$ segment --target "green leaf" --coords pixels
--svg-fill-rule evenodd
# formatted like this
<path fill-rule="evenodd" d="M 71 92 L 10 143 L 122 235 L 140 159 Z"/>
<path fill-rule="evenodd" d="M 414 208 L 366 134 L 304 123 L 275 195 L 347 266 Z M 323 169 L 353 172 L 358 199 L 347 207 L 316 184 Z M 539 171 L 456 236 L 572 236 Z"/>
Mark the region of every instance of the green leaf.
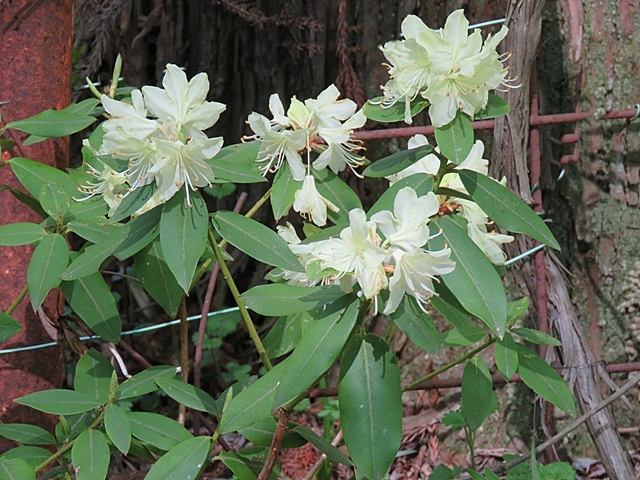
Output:
<path fill-rule="evenodd" d="M 404 121 L 405 117 L 405 101 L 399 101 L 388 107 L 383 107 L 379 104 L 383 101 L 383 97 L 377 97 L 368 101 L 363 107 L 363 112 L 368 119 L 384 123 Z M 429 101 L 420 97 L 418 97 L 410 103 L 411 116 L 413 117 L 429 106 Z"/>
<path fill-rule="evenodd" d="M 54 183 L 48 181 L 43 183 L 39 194 L 38 198 L 43 209 L 47 214 L 53 218 L 61 217 L 68 212 L 72 202 L 71 196 L 65 189 Z"/>
<path fill-rule="evenodd" d="M 112 404 L 108 404 L 105 408 L 105 415 L 104 420 L 105 430 L 111 441 L 125 456 L 129 451 L 131 443 L 131 427 L 128 419 L 125 413 L 118 405 Z"/>
<path fill-rule="evenodd" d="M 60 278 L 67 266 L 69 258 L 69 253 L 67 244 L 64 238 L 58 234 L 49 234 L 42 239 L 35 249 L 28 266 L 26 279 L 31 303 L 34 311 L 38 309 L 51 289 L 56 288 L 61 282 Z"/>
<path fill-rule="evenodd" d="M 461 409 L 468 424 L 472 430 L 477 430 L 482 424 L 491 411 L 493 392 L 493 382 L 488 368 L 484 362 L 478 357 L 474 357 L 468 361 L 463 373 L 462 382 L 462 392 Z"/>
<path fill-rule="evenodd" d="M 35 468 L 41 464 L 51 456 L 50 452 L 44 448 L 32 446 L 22 446 L 10 450 L 4 453 L 1 458 L 8 460 L 22 460 L 28 464 L 31 468 Z"/>
<path fill-rule="evenodd" d="M 183 189 L 163 205 L 162 214 L 160 221 L 160 241 L 165 261 L 185 293 L 188 293 L 198 260 L 204 251 L 207 240 L 208 214 L 205 202 L 199 193 L 195 192 L 191 194 L 191 208 L 185 202 Z"/>
<path fill-rule="evenodd" d="M 275 366 L 275 367 L 242 391 L 234 395 L 226 410 L 222 416 L 220 423 L 220 428 L 222 435 L 248 427 L 265 419 L 272 418 L 272 405 L 276 390 L 283 379 L 282 375 L 286 369 L 282 363 Z"/>
<path fill-rule="evenodd" d="M 405 295 L 397 310 L 389 315 L 401 331 L 416 345 L 429 353 L 436 353 L 441 349 L 442 336 L 436 328 L 432 318 L 426 313 L 421 310 L 413 297 Z"/>
<path fill-rule="evenodd" d="M 560 250 L 559 244 L 543 220 L 521 199 L 507 188 L 489 177 L 470 170 L 459 170 L 457 172 L 472 199 L 485 211 L 490 218 L 503 228 L 512 232 L 525 234 L 555 249 Z"/>
<path fill-rule="evenodd" d="M 92 275 L 96 274 L 105 260 L 112 254 L 125 239 L 128 233 L 127 227 L 111 230 L 107 237 L 99 243 L 86 247 L 83 252 L 74 259 L 63 272 L 61 276 L 63 280 L 67 281 L 85 278 Z"/>
<path fill-rule="evenodd" d="M 157 391 L 157 385 L 154 381 L 158 378 L 173 378 L 176 374 L 176 368 L 172 366 L 165 366 L 161 365 L 148 368 L 132 377 L 121 384 L 117 390 L 117 399 L 124 399 L 137 397 Z"/>
<path fill-rule="evenodd" d="M 31 195 L 35 198 L 39 198 L 40 193 L 42 186 L 45 182 L 50 182 L 59 186 L 71 195 L 78 193 L 78 185 L 69 175 L 58 169 L 45 164 L 24 158 L 18 157 L 10 159 L 11 168 L 16 176 Z"/>
<path fill-rule="evenodd" d="M 238 432 L 251 442 L 258 446 L 269 447 L 271 444 L 276 431 L 277 420 L 272 417 L 244 428 Z M 299 448 L 305 445 L 307 441 L 293 430 L 297 425 L 289 421 L 287 431 L 282 441 L 281 448 Z"/>
<path fill-rule="evenodd" d="M 574 415 L 576 411 L 576 407 L 572 393 L 560 375 L 546 362 L 538 356 L 535 352 L 521 344 L 516 344 L 518 349 L 519 357 L 519 362 L 518 371 L 524 383 L 537 393 L 541 397 L 559 408 L 569 415 Z"/>
<path fill-rule="evenodd" d="M 5 246 L 17 246 L 35 243 L 43 238 L 46 234 L 45 230 L 39 225 L 31 223 L 13 223 L 1 226 L 0 227 L 0 245 Z"/>
<path fill-rule="evenodd" d="M 276 232 L 256 221 L 234 212 L 224 211 L 217 211 L 213 219 L 213 224 L 219 234 L 231 244 L 248 255 L 261 262 L 288 270 L 300 272 L 304 270 L 296 255 L 292 253 L 287 244 Z"/>
<path fill-rule="evenodd" d="M 214 414 L 217 410 L 214 399 L 208 394 L 199 388 L 184 382 L 170 378 L 160 377 L 155 379 L 155 383 L 170 397 L 177 402 L 182 404 L 189 408 L 203 412 Z"/>
<path fill-rule="evenodd" d="M 135 272 L 143 287 L 172 319 L 176 316 L 183 295 L 183 291 L 165 261 L 159 239 L 155 239 L 151 244 L 146 247 L 134 257 L 135 265 Z"/>
<path fill-rule="evenodd" d="M 473 480 L 486 480 L 484 476 L 483 476 L 479 473 L 469 468 L 467 468 L 466 471 L 472 479 Z"/>
<path fill-rule="evenodd" d="M 74 202 L 71 206 L 70 206 L 69 212 L 65 216 L 63 220 L 68 223 L 72 221 L 87 222 L 94 222 L 98 219 L 106 221 L 106 215 L 108 211 L 108 206 L 102 197 L 100 196 Z"/>
<path fill-rule="evenodd" d="M 56 443 L 55 438 L 47 431 L 40 427 L 34 425 L 17 423 L 12 423 L 10 424 L 0 424 L 0 436 L 27 445 L 55 445 Z"/>
<path fill-rule="evenodd" d="M 465 428 L 468 424 L 461 409 L 458 409 L 447 412 L 442 418 L 442 422 L 443 424 L 451 427 L 453 431 L 457 431 Z"/>
<path fill-rule="evenodd" d="M 314 319 L 308 312 L 300 312 L 294 314 L 280 317 L 263 340 L 263 345 L 267 353 L 270 358 L 276 358 L 286 354 L 295 348 L 299 342 L 307 328 Z"/>
<path fill-rule="evenodd" d="M 72 448 L 71 456 L 77 480 L 104 480 L 107 476 L 110 458 L 110 454 L 109 447 L 103 433 L 97 430 L 91 429 L 82 433 L 76 440 Z"/>
<path fill-rule="evenodd" d="M 69 230 L 92 243 L 97 244 L 107 240 L 112 235 L 117 236 L 119 231 L 126 226 L 122 224 L 109 224 L 98 221 L 86 221 L 82 222 L 78 221 L 69 221 L 66 225 Z"/>
<path fill-rule="evenodd" d="M 260 173 L 254 169 L 237 162 L 233 159 L 224 158 L 220 159 L 213 159 L 207 162 L 214 174 L 214 184 L 223 181 L 240 184 L 259 183 L 267 182 L 267 179 Z"/>
<path fill-rule="evenodd" d="M 540 472 L 543 480 L 574 480 L 576 477 L 576 472 L 570 463 L 564 462 L 554 462 L 540 467 Z"/>
<path fill-rule="evenodd" d="M 326 455 L 329 461 L 343 464 L 351 467 L 353 464 L 350 459 L 334 446 L 326 439 L 318 435 L 310 429 L 302 426 L 298 426 L 292 429 L 293 431 L 301 436 L 310 443 L 314 445 L 319 451 Z"/>
<path fill-rule="evenodd" d="M 490 467 L 485 467 L 484 472 L 485 478 L 488 480 L 500 480 L 500 479 L 493 471 L 488 468 Z"/>
<path fill-rule="evenodd" d="M 499 340 L 495 345 L 494 353 L 496 366 L 506 380 L 510 380 L 516 372 L 518 367 L 518 351 L 512 336 L 508 331 L 502 340 Z"/>
<path fill-rule="evenodd" d="M 174 420 L 159 414 L 143 412 L 127 412 L 126 415 L 131 427 L 132 435 L 144 442 L 149 444 L 161 450 L 167 451 L 179 444 L 193 438 L 193 437 L 184 427 Z"/>
<path fill-rule="evenodd" d="M 485 338 L 488 333 L 485 329 L 472 323 L 469 318 L 468 314 L 455 298 L 451 292 L 441 283 L 436 285 L 437 296 L 432 296 L 430 300 L 432 304 L 444 318 L 456 328 L 443 333 L 443 346 L 466 346 L 477 342 Z"/>
<path fill-rule="evenodd" d="M 507 326 L 513 326 L 518 319 L 527 311 L 530 305 L 529 297 L 523 297 L 517 300 L 507 302 Z"/>
<path fill-rule="evenodd" d="M 273 412 L 282 407 L 295 406 L 290 404 L 313 386 L 317 381 L 335 362 L 347 341 L 356 322 L 360 301 L 351 297 L 347 297 L 343 300 L 333 303 L 310 324 L 292 355 L 282 362 L 285 366 L 282 375 L 282 380 L 276 392 L 272 407 Z"/>
<path fill-rule="evenodd" d="M 16 399 L 14 401 L 19 404 L 28 406 L 37 410 L 47 413 L 59 415 L 67 415 L 81 413 L 89 411 L 100 406 L 101 402 L 97 401 L 94 397 L 90 396 L 85 393 L 68 390 L 56 389 L 38 391 Z"/>
<path fill-rule="evenodd" d="M 62 282 L 61 289 L 67 301 L 76 314 L 82 318 L 93 331 L 107 341 L 118 343 L 120 338 L 122 323 L 116 304 L 115 299 L 101 274 L 95 274 L 68 282 Z"/>
<path fill-rule="evenodd" d="M 287 166 L 278 170 L 274 177 L 270 199 L 274 219 L 277 221 L 288 213 L 295 199 L 295 192 L 301 189 L 303 182 L 294 180 L 291 174 L 290 170 Z"/>
<path fill-rule="evenodd" d="M 322 286 L 314 287 L 297 286 L 285 284 L 270 284 L 253 287 L 241 296 L 248 308 L 262 315 L 269 316 L 283 316 L 314 309 L 333 302 L 346 294 L 337 285 L 326 287 Z"/>
<path fill-rule="evenodd" d="M 433 145 L 424 145 L 414 148 L 400 151 L 376 161 L 367 167 L 363 172 L 364 176 L 372 178 L 381 178 L 395 174 L 403 170 L 412 165 L 427 155 L 432 154 L 435 150 Z"/>
<path fill-rule="evenodd" d="M 67 113 L 79 115 L 89 115 L 93 110 L 96 106 L 100 104 L 100 100 L 93 98 L 89 98 L 79 102 L 70 104 L 69 106 L 62 110 Z"/>
<path fill-rule="evenodd" d="M 0 312 L 0 342 L 4 342 L 22 330 L 22 326 L 9 315 L 3 312 Z"/>
<path fill-rule="evenodd" d="M 74 390 L 85 393 L 93 397 L 100 403 L 106 403 L 110 388 L 111 379 L 114 369 L 109 360 L 100 353 L 94 349 L 90 349 L 86 354 L 81 357 L 76 366 L 74 381 Z"/>
<path fill-rule="evenodd" d="M 124 197 L 120 205 L 114 214 L 110 218 L 110 222 L 114 223 L 125 219 L 132 215 L 146 203 L 154 194 L 157 188 L 154 184 L 150 184 L 131 191 Z M 155 207 L 161 209 L 163 207 Z"/>
<path fill-rule="evenodd" d="M 226 161 L 231 161 L 242 166 L 247 167 L 251 166 L 254 164 L 260 149 L 261 142 L 257 141 L 251 141 L 238 144 L 229 145 L 222 148 L 214 158 L 208 161 L 211 163 L 223 159 Z"/>
<path fill-rule="evenodd" d="M 18 458 L 14 459 L 9 459 L 5 457 L 0 457 L 0 477 L 4 480 L 35 480 L 36 478 L 34 470 L 28 463 L 23 460 Z"/>
<path fill-rule="evenodd" d="M 369 480 L 380 480 L 384 478 L 400 446 L 402 435 L 402 405 L 399 367 L 392 351 L 384 340 L 371 334 L 364 336 L 355 336 L 346 347 L 340 372 L 339 395 L 341 425 L 344 433 L 344 440 L 354 464 Z"/>
<path fill-rule="evenodd" d="M 55 137 L 64 137 L 80 131 L 86 128 L 95 122 L 95 118 L 81 114 L 71 113 L 67 111 L 46 110 L 36 115 L 22 120 L 7 123 L 6 127 L 20 130 L 33 135 L 52 138 Z"/>
<path fill-rule="evenodd" d="M 237 480 L 256 480 L 262 468 L 262 463 L 256 461 L 252 461 L 234 452 L 226 452 L 224 451 L 214 458 L 214 460 L 221 460 L 232 472 Z M 276 472 L 272 472 L 269 476 L 269 480 L 277 480 L 278 476 Z"/>
<path fill-rule="evenodd" d="M 396 195 L 402 188 L 409 187 L 416 191 L 417 195 L 422 196 L 433 190 L 433 178 L 431 175 L 423 174 L 415 174 L 408 177 L 406 177 L 396 182 L 381 195 L 372 207 L 367 214 L 368 218 L 379 211 L 386 210 L 393 211 L 394 203 Z"/>
<path fill-rule="evenodd" d="M 451 468 L 447 466 L 441 465 L 434 469 L 432 473 L 429 478 L 429 480 L 454 480 L 458 475 L 464 471 L 463 467 L 458 466 Z"/>
<path fill-rule="evenodd" d="M 562 344 L 559 340 L 552 336 L 536 330 L 522 327 L 524 328 L 516 328 L 511 330 L 511 332 L 534 344 L 543 345 L 561 346 Z"/>
<path fill-rule="evenodd" d="M 158 236 L 160 229 L 158 225 L 161 220 L 162 209 L 157 208 L 136 217 L 126 224 L 124 229 L 127 234 L 123 241 L 119 243 L 113 254 L 120 260 L 124 260 L 136 254 L 148 245 Z"/>
<path fill-rule="evenodd" d="M 473 146 L 474 142 L 474 133 L 470 118 L 465 113 L 458 111 L 455 118 L 448 124 L 443 127 L 433 129 L 436 141 L 441 153 L 445 155 L 450 161 L 456 164 L 462 163 L 466 158 Z"/>
<path fill-rule="evenodd" d="M 490 93 L 488 95 L 488 102 L 486 106 L 481 111 L 477 112 L 474 116 L 474 120 L 489 119 L 508 114 L 510 111 L 510 106 L 506 100 L 494 94 Z"/>
<path fill-rule="evenodd" d="M 174 447 L 157 461 L 146 476 L 144 480 L 187 480 L 199 478 L 200 473 L 205 467 L 211 446 L 211 441 L 210 437 L 199 436 L 188 440 Z"/>
<path fill-rule="evenodd" d="M 499 337 L 503 336 L 506 329 L 506 297 L 500 276 L 485 255 L 468 236 L 466 232 L 449 216 L 432 220 L 431 224 L 442 230 L 442 234 L 429 241 L 430 249 L 439 250 L 446 244 L 451 248 L 451 258 L 457 265 L 451 273 L 442 276 L 443 282 L 454 294 L 457 299 L 466 310 L 479 318 L 489 326 Z"/>
<path fill-rule="evenodd" d="M 316 186 L 319 193 L 340 209 L 337 213 L 329 209 L 327 211 L 329 218 L 336 224 L 343 220 L 348 221 L 348 212 L 353 209 L 357 208 L 362 209 L 362 204 L 357 194 L 337 175 L 327 168 L 320 170 L 313 169 L 313 174 L 316 180 Z"/>

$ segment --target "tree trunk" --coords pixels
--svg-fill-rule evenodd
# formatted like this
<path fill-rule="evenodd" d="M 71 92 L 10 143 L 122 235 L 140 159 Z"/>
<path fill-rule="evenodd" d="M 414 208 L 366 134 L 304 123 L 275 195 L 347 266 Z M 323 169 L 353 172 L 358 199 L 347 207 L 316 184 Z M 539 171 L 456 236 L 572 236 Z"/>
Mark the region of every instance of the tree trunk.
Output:
<path fill-rule="evenodd" d="M 70 100 L 71 64 L 71 32 L 72 0 L 14 0 L 0 5 L 0 20 L 3 48 L 0 58 L 0 100 L 6 102 L 2 107 L 2 121 L 6 123 L 34 115 L 46 109 L 67 107 Z M 5 423 L 14 422 L 38 423 L 49 428 L 54 425 L 54 418 L 14 403 L 13 399 L 38 390 L 60 387 L 62 378 L 61 349 L 50 348 L 34 354 L 30 352 L 0 355 L 0 420 Z M 2 268 L 2 287 L 0 291 L 0 308 L 5 311 L 25 287 L 27 265 L 33 251 L 33 247 L 0 247 L 0 264 Z M 68 164 L 68 139 L 51 140 L 27 147 L 20 147 L 26 136 L 12 129 L 7 133 L 18 144 L 14 149 L 3 154 L 3 160 L 18 156 L 29 158 L 62 168 Z M 22 331 L 0 346 L 3 349 L 46 342 L 50 340 L 30 306 L 27 296 L 12 315 L 23 327 Z M 42 219 L 6 191 L 0 192 L 0 202 L 3 206 L 2 223 L 27 222 L 41 223 Z M 58 316 L 59 291 L 55 290 L 47 298 L 43 307 L 48 316 L 55 320 Z M 10 168 L 0 168 L 0 183 L 20 188 Z M 12 447 L 9 442 L 0 439 L 0 452 Z"/>

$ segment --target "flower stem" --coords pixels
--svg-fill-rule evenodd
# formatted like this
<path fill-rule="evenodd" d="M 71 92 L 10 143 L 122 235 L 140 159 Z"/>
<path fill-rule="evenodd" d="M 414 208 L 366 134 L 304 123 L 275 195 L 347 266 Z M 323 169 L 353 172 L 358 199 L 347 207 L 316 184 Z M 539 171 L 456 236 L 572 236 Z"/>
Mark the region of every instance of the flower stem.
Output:
<path fill-rule="evenodd" d="M 57 451 L 41 464 L 34 468 L 34 472 L 37 473 L 45 468 L 53 462 L 59 458 L 72 448 L 76 441 L 77 437 L 64 445 Z M 104 409 L 89 426 L 86 430 L 90 430 L 95 428 L 104 420 Z"/>
<path fill-rule="evenodd" d="M 11 315 L 22 301 L 25 297 L 28 292 L 28 286 L 25 286 L 23 289 L 16 298 L 7 309 L 5 313 L 8 315 Z"/>
<path fill-rule="evenodd" d="M 423 382 L 427 381 L 448 370 L 466 361 L 496 342 L 497 337 L 490 336 L 486 341 L 474 349 L 462 356 L 454 360 L 431 373 L 411 383 L 403 388 L 403 392 L 409 391 Z"/>
<path fill-rule="evenodd" d="M 239 310 L 248 330 L 250 336 L 267 371 L 271 370 L 272 366 L 265 349 L 261 341 L 244 302 L 227 266 L 211 229 L 209 231 L 209 241 L 220 267 L 223 276 L 239 308 Z"/>
<path fill-rule="evenodd" d="M 269 188 L 265 193 L 254 205 L 245 215 L 245 217 L 250 218 L 257 212 L 270 197 L 273 188 Z"/>

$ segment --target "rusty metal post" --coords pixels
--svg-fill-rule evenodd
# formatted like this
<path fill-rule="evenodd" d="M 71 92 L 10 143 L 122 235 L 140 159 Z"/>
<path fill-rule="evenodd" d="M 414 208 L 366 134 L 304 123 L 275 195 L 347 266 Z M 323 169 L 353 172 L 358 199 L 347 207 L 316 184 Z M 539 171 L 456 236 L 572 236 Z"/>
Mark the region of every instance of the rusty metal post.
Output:
<path fill-rule="evenodd" d="M 46 109 L 62 109 L 70 103 L 72 18 L 73 0 L 13 0 L 0 4 L 0 21 L 2 54 L 0 58 L 0 97 L 3 122 L 26 118 Z M 53 418 L 14 403 L 11 399 L 39 390 L 60 386 L 62 377 L 61 351 L 57 348 L 42 352 L 13 354 L 0 357 L 0 421 L 5 422 L 24 422 L 37 423 L 49 429 L 53 426 Z M 0 308 L 4 311 L 18 295 L 26 284 L 26 269 L 33 249 L 29 247 L 0 248 L 1 285 L 0 292 Z M 8 131 L 6 135 L 16 141 L 16 148 L 3 154 L 3 160 L 18 156 L 29 158 L 62 168 L 68 164 L 69 147 L 67 139 L 51 140 L 28 147 L 20 147 L 26 136 L 14 131 Z M 50 341 L 31 308 L 27 296 L 12 315 L 23 327 L 22 332 L 0 346 L 4 348 Z M 7 190 L 0 193 L 1 214 L 0 224 L 19 222 L 41 222 L 41 218 L 31 210 L 15 200 Z M 58 315 L 58 292 L 52 292 L 43 305 L 48 315 L 55 319 Z M 16 187 L 20 186 L 7 165 L 0 168 L 0 183 Z M 0 442 L 0 453 L 15 445 Z"/>

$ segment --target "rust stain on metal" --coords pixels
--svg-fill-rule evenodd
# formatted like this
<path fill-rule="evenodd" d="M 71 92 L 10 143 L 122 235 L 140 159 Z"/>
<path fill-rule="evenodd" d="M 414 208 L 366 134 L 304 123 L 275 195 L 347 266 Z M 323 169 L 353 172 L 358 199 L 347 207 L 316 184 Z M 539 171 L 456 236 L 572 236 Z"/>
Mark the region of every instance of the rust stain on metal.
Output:
<path fill-rule="evenodd" d="M 46 109 L 60 109 L 66 107 L 70 100 L 72 0 L 54 0 L 42 2 L 27 0 L 16 0 L 2 4 L 0 11 L 0 25 L 2 29 L 3 54 L 0 58 L 0 101 L 7 102 L 2 107 L 2 121 L 7 122 L 32 116 Z M 0 421 L 38 423 L 48 428 L 54 424 L 54 419 L 28 408 L 13 403 L 12 399 L 31 392 L 60 385 L 62 376 L 61 351 L 56 348 L 35 355 L 31 353 L 5 355 L 0 358 Z M 2 270 L 2 288 L 0 292 L 0 309 L 5 310 L 25 286 L 27 265 L 32 251 L 32 247 L 2 248 L 0 250 L 0 263 Z M 18 156 L 30 158 L 53 166 L 64 167 L 68 161 L 68 139 L 51 140 L 27 147 L 20 147 L 27 135 L 10 129 L 7 134 L 18 145 L 8 152 L 3 152 L 3 161 Z M 11 316 L 23 325 L 23 331 L 0 346 L 6 348 L 50 341 L 32 310 L 27 297 Z M 0 223 L 27 222 L 39 223 L 41 218 L 16 200 L 7 190 L 0 193 L 3 211 Z M 52 292 L 45 302 L 44 307 L 50 317 L 57 318 L 59 292 Z M 10 168 L 0 168 L 0 183 L 20 188 Z M 15 446 L 7 442 L 0 442 L 0 452 Z"/>

